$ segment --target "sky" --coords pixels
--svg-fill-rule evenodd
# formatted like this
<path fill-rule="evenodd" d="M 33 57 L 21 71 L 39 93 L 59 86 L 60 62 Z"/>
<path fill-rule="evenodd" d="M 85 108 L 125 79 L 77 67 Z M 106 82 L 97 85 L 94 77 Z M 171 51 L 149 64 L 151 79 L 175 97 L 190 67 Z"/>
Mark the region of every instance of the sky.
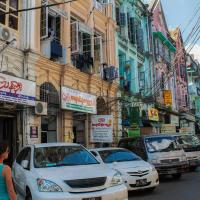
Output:
<path fill-rule="evenodd" d="M 182 32 L 184 42 L 197 21 L 197 20 L 200 15 L 200 0 L 161 0 L 165 16 L 167 23 L 169 29 L 173 29 L 179 26 Z M 195 58 L 199 60 L 200 63 L 200 40 L 199 40 L 190 53 L 194 54 Z M 186 45 L 186 50 L 189 44 L 192 43 L 192 38 Z M 196 16 L 193 15 L 197 12 Z M 146 0 L 147 3 L 150 0 Z"/>

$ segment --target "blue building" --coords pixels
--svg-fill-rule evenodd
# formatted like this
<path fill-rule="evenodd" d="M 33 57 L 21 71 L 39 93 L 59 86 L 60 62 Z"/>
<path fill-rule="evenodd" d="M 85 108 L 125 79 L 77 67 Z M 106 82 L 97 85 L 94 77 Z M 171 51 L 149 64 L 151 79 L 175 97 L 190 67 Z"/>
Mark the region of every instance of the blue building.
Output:
<path fill-rule="evenodd" d="M 153 55 L 151 23 L 151 19 L 150 14 L 148 10 L 148 6 L 144 4 L 142 0 L 116 0 L 115 4 L 116 8 L 116 21 L 118 26 L 116 34 L 116 42 L 117 46 L 116 51 L 118 58 L 119 69 L 121 98 L 121 111 L 122 125 L 121 129 L 125 132 L 131 132 L 132 127 L 136 127 L 134 129 L 138 135 L 140 131 L 137 130 L 146 125 L 142 124 L 142 118 L 146 119 L 149 107 L 151 107 L 152 99 L 153 74 L 152 73 L 153 59 Z"/>

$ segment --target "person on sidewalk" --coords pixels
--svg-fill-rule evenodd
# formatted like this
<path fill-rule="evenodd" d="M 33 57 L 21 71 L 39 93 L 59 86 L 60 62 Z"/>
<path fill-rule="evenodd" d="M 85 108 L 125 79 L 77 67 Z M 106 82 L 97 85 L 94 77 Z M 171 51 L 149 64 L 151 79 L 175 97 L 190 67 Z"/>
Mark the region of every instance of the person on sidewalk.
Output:
<path fill-rule="evenodd" d="M 16 194 L 14 190 L 13 182 L 12 181 L 12 177 L 11 168 L 8 166 L 3 164 L 4 160 L 6 160 L 8 158 L 9 152 L 9 148 L 6 142 L 0 142 L 0 200 L 17 200 L 17 198 Z"/>

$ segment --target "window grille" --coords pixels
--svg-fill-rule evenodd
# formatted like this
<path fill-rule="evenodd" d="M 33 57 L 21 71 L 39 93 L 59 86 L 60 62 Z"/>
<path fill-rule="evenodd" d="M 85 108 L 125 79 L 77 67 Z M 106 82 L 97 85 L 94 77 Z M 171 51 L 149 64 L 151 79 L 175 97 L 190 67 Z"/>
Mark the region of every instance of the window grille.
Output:
<path fill-rule="evenodd" d="M 40 99 L 41 101 L 46 102 L 50 105 L 53 105 L 57 107 L 59 104 L 59 96 L 57 91 L 54 86 L 50 83 L 47 82 L 43 84 L 40 87 Z"/>

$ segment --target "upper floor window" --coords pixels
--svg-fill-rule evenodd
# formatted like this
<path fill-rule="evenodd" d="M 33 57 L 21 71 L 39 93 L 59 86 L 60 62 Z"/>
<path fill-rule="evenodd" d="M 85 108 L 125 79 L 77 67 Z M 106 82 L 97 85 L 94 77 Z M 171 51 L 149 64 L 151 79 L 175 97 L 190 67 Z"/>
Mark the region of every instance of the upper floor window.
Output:
<path fill-rule="evenodd" d="M 16 11 L 18 10 L 18 0 L 0 0 L 0 23 L 13 29 L 18 30 L 18 12 L 10 13 L 11 14 L 6 14 L 4 13 Z"/>

